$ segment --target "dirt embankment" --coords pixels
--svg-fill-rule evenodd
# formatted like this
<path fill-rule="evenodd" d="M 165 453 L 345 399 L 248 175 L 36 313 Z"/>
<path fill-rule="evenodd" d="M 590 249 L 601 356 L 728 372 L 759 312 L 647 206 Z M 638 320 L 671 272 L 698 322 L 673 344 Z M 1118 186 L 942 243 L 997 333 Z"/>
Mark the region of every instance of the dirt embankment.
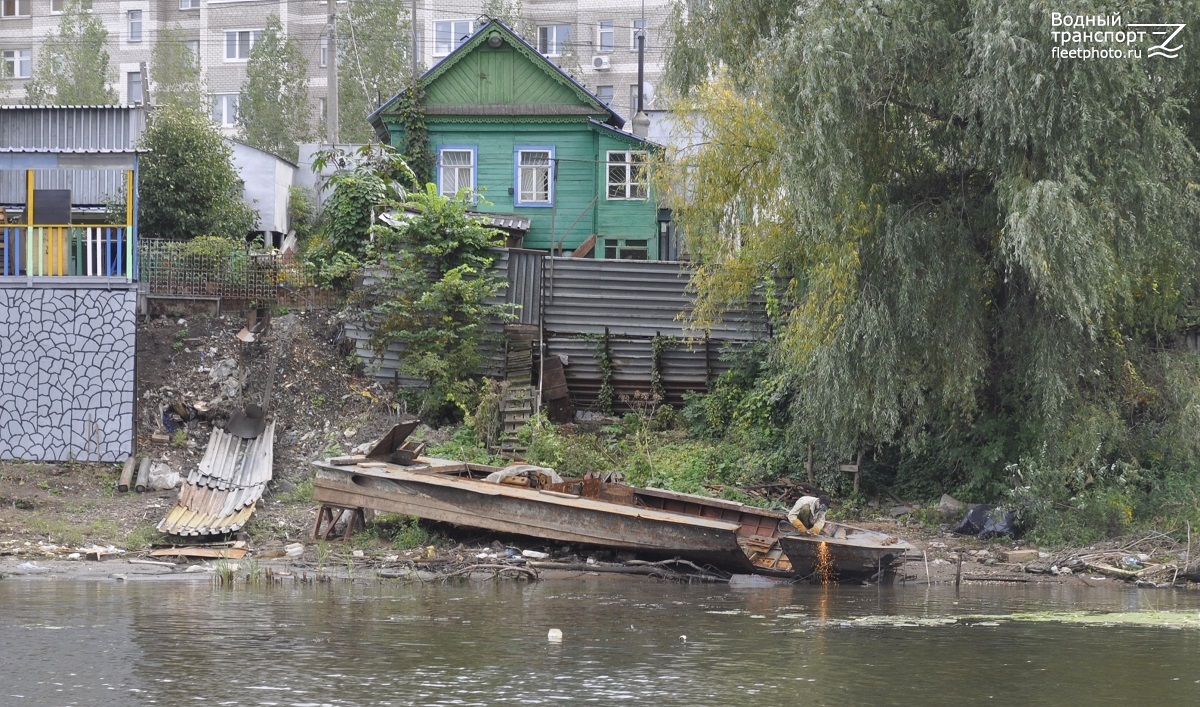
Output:
<path fill-rule="evenodd" d="M 445 528 L 437 539 L 424 527 L 402 522 L 373 528 L 345 543 L 314 544 L 308 541 L 317 511 L 310 499 L 311 459 L 350 451 L 379 438 L 397 419 L 381 386 L 358 371 L 349 352 L 336 346 L 337 322 L 330 311 L 307 311 L 276 316 L 271 335 L 261 342 L 246 345 L 234 337 L 244 323 L 238 316 L 159 318 L 143 323 L 138 330 L 138 452 L 185 475 L 199 463 L 213 425 L 245 404 L 262 402 L 275 352 L 275 371 L 269 407 L 277 421 L 273 483 L 239 538 L 251 548 L 256 562 L 281 557 L 287 544 L 304 543 L 304 554 L 284 560 L 280 572 L 338 568 L 344 576 L 363 570 L 445 570 L 472 564 L 495 565 L 512 562 L 512 547 L 550 552 L 551 558 L 584 563 L 592 552 L 469 534 L 456 536 Z M 154 528 L 177 498 L 177 489 L 136 493 L 116 493 L 119 465 L 0 463 L 0 573 L 63 576 L 155 575 L 182 572 L 183 566 L 129 564 L 131 557 L 144 559 L 150 546 L 172 541 Z M 1171 570 L 1187 563 L 1192 551 L 1164 535 L 1054 553 L 1023 548 L 1008 542 L 964 539 L 901 520 L 883 519 L 860 524 L 912 541 L 922 552 L 905 566 L 904 576 L 911 582 L 1100 582 L 1122 580 L 1160 584 L 1176 580 Z M 105 562 L 88 562 L 89 551 L 111 559 Z"/>

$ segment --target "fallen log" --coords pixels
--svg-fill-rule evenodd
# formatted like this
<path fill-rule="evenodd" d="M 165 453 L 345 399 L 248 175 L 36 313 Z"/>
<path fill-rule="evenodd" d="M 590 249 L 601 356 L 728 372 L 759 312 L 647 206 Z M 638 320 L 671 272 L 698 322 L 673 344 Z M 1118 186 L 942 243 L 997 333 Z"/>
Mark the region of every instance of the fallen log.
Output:
<path fill-rule="evenodd" d="M 119 492 L 128 492 L 133 480 L 134 473 L 137 466 L 137 460 L 136 456 L 130 456 L 125 462 L 118 483 L 117 488 Z"/>
<path fill-rule="evenodd" d="M 141 461 L 137 474 L 136 481 L 134 488 L 139 493 L 145 493 L 149 484 L 149 474 L 151 463 L 150 457 L 144 457 Z"/>

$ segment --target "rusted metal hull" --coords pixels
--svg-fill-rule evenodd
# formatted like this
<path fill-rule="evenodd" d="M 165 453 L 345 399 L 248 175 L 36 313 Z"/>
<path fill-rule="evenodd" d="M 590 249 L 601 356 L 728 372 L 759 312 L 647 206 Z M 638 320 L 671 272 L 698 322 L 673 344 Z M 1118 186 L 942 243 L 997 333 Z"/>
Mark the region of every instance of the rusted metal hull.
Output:
<path fill-rule="evenodd" d="M 790 567 L 772 536 L 784 514 L 716 499 L 615 485 L 630 490 L 629 504 L 579 494 L 494 483 L 454 474 L 454 469 L 445 465 L 432 471 L 415 471 L 395 465 L 339 466 L 317 461 L 312 497 L 316 502 L 412 515 L 426 519 L 561 542 L 585 544 L 635 552 L 648 557 L 679 557 L 732 572 L 790 575 Z M 776 551 L 773 558 L 768 551 L 773 543 Z"/>
<path fill-rule="evenodd" d="M 818 580 L 841 581 L 876 578 L 885 581 L 893 577 L 897 569 L 902 566 L 909 551 L 914 549 L 912 545 L 886 534 L 838 523 L 829 522 L 820 535 L 785 534 L 779 538 L 782 549 L 789 558 L 797 577 L 811 577 Z"/>

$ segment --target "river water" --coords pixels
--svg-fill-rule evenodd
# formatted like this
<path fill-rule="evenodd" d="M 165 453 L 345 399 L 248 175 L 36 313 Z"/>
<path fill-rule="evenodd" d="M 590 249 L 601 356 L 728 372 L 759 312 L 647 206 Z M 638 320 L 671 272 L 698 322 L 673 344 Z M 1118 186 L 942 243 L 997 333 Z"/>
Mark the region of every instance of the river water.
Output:
<path fill-rule="evenodd" d="M 1200 705 L 1200 627 L 1107 625 L 1009 620 L 997 616 L 1046 611 L 1176 612 L 1176 619 L 1197 620 L 1200 596 L 1182 592 L 1059 585 L 883 588 L 791 586 L 745 589 L 583 576 L 538 583 L 395 585 L 372 582 L 221 588 L 204 581 L 87 582 L 10 579 L 0 581 L 0 705 L 460 705 L 539 704 L 759 705 L 978 704 L 992 700 L 1029 704 Z M 560 644 L 546 639 L 552 627 L 564 633 Z"/>

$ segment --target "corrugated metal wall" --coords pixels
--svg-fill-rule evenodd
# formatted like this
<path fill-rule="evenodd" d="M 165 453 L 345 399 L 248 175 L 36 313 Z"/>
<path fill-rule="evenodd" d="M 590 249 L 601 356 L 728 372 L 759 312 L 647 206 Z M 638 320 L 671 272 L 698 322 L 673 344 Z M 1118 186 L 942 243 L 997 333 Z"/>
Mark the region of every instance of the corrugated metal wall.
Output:
<path fill-rule="evenodd" d="M 521 305 L 519 323 L 538 324 L 539 311 L 547 353 L 565 358 L 565 373 L 573 402 L 578 410 L 594 406 L 603 378 L 597 358 L 598 346 L 607 329 L 614 368 L 613 383 L 619 404 L 634 400 L 638 392 L 650 394 L 654 337 L 669 337 L 662 356 L 663 379 L 669 404 L 679 405 L 687 391 L 705 391 L 710 381 L 729 368 L 720 358 L 724 349 L 744 346 L 771 335 L 764 306 L 731 312 L 706 335 L 686 329 L 685 316 L 694 303 L 687 289 L 692 271 L 682 262 L 576 259 L 548 256 L 537 252 L 513 250 L 500 253 L 494 267 L 509 282 L 502 301 Z M 360 326 L 347 325 L 345 332 L 377 378 L 410 386 L 420 382 L 398 375 L 402 348 L 395 344 L 381 357 L 375 357 L 367 344 L 371 334 Z M 488 348 L 484 373 L 497 376 L 503 367 L 503 347 Z M 500 330 L 498 322 L 490 328 Z"/>
<path fill-rule="evenodd" d="M 71 191 L 72 203 L 76 205 L 104 205 L 111 202 L 123 201 L 126 184 L 126 174 L 124 170 L 70 170 L 35 170 L 35 188 L 40 189 L 67 189 Z M 0 170 L 0 204 L 24 204 L 27 198 L 25 171 Z"/>
<path fill-rule="evenodd" d="M 144 130 L 146 120 L 142 108 L 115 106 L 103 106 L 89 107 L 15 106 L 6 108 L 0 121 L 0 147 L 45 150 L 127 150 L 132 149 Z"/>

